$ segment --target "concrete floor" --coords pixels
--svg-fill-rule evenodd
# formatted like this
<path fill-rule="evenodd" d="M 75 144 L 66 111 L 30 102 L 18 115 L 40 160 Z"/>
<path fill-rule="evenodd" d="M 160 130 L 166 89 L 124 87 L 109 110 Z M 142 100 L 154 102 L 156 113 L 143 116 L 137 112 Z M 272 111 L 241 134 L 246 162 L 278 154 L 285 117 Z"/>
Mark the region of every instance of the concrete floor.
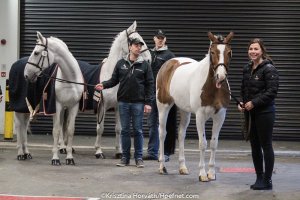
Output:
<path fill-rule="evenodd" d="M 16 142 L 0 142 L 0 200 L 2 195 L 19 195 L 61 197 L 93 197 L 97 199 L 198 199 L 233 200 L 300 200 L 300 142 L 274 142 L 274 147 L 276 158 L 273 179 L 274 188 L 270 191 L 253 191 L 248 188 L 255 180 L 255 173 L 249 172 L 253 167 L 248 142 L 238 141 L 220 140 L 216 157 L 217 175 L 217 180 L 205 183 L 198 181 L 199 163 L 198 140 L 186 140 L 185 145 L 186 164 L 190 172 L 190 175 L 178 175 L 178 151 L 171 157 L 171 161 L 167 163 L 169 175 L 158 175 L 158 161 L 145 161 L 145 168 L 136 168 L 132 158 L 130 166 L 120 168 L 115 165 L 119 160 L 113 159 L 114 153 L 114 137 L 103 137 L 103 150 L 107 158 L 103 160 L 95 158 L 93 145 L 96 137 L 90 136 L 74 136 L 74 147 L 76 151 L 74 157 L 76 166 L 65 166 L 65 155 L 61 155 L 62 166 L 51 166 L 52 152 L 51 154 L 52 135 L 29 135 L 28 141 L 33 159 L 19 162 L 16 158 Z M 225 172 L 227 168 L 240 171 L 238 172 Z M 209 151 L 206 155 L 207 163 L 209 158 Z"/>

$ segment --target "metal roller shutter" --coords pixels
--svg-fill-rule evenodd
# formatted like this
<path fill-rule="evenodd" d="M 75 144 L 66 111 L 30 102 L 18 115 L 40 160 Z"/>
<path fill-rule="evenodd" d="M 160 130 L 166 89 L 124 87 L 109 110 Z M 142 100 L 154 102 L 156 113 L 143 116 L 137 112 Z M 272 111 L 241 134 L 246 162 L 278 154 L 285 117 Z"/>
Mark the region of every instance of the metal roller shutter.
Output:
<path fill-rule="evenodd" d="M 280 74 L 280 90 L 276 101 L 277 107 L 276 124 L 274 130 L 274 138 L 281 140 L 299 140 L 300 120 L 300 111 L 299 107 L 300 91 L 299 83 L 300 71 L 300 42 L 299 38 L 300 32 L 300 0 L 261 0 L 245 1 L 241 0 L 193 1 L 170 0 L 160 1 L 133 1 L 59 0 L 21 0 L 21 56 L 29 55 L 35 45 L 36 31 L 40 31 L 45 36 L 55 36 L 64 40 L 73 54 L 77 59 L 84 60 L 93 64 L 98 63 L 107 56 L 111 44 L 116 34 L 131 25 L 135 19 L 138 23 L 138 30 L 149 46 L 153 46 L 152 36 L 155 30 L 162 27 L 167 33 L 168 47 L 178 56 L 185 56 L 200 60 L 207 54 L 209 42 L 207 36 L 208 31 L 225 35 L 232 31 L 236 32 L 232 42 L 233 58 L 230 67 L 229 79 L 233 93 L 238 97 L 241 79 L 242 67 L 247 61 L 247 45 L 249 40 L 254 37 L 263 38 L 270 54 L 273 59 Z M 240 116 L 233 101 L 228 110 L 227 117 L 220 134 L 220 138 L 240 138 L 241 126 Z M 95 134 L 95 117 L 83 112 L 78 116 L 76 126 L 76 134 Z M 33 122 L 32 127 L 33 132 L 51 132 L 51 118 L 40 117 L 38 125 Z M 106 118 L 105 134 L 113 134 L 113 112 Z M 197 137 L 194 116 L 187 132 L 187 137 Z M 208 136 L 211 128 L 211 123 L 209 120 L 207 128 Z"/>

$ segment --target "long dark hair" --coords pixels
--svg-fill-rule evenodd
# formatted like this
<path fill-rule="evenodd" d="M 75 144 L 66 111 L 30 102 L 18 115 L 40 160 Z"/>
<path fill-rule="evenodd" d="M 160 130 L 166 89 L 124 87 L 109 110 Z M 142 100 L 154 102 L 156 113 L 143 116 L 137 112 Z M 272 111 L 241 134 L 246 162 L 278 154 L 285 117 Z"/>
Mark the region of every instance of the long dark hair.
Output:
<path fill-rule="evenodd" d="M 262 57 L 263 59 L 267 59 L 271 61 L 273 60 L 271 58 L 268 54 L 266 48 L 262 39 L 258 38 L 253 38 L 255 39 L 251 39 L 248 45 L 248 50 L 250 46 L 250 45 L 254 43 L 258 43 L 259 44 L 261 49 L 262 49 Z"/>

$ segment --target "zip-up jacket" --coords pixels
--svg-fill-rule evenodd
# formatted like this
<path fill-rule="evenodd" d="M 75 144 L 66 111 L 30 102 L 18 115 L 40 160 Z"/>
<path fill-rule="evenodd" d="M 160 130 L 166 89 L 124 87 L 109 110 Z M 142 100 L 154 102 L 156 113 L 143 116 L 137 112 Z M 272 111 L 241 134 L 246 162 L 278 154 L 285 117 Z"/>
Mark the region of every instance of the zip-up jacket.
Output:
<path fill-rule="evenodd" d="M 167 46 L 165 46 L 159 49 L 156 49 L 154 48 L 150 51 L 152 59 L 151 68 L 152 68 L 154 80 L 156 80 L 156 79 L 158 72 L 163 64 L 168 60 L 175 57 L 175 56 L 170 50 L 169 51 Z"/>
<path fill-rule="evenodd" d="M 244 66 L 243 71 L 243 78 L 241 88 L 241 96 L 244 103 L 249 102 L 247 101 L 252 101 L 254 108 L 260 109 L 262 107 L 269 107 L 271 110 L 274 104 L 274 100 L 277 95 L 279 84 L 279 77 L 277 69 L 273 65 L 272 61 L 268 60 L 264 60 L 262 63 L 257 66 L 257 68 L 252 71 L 252 67 L 253 63 L 251 62 Z"/>
<path fill-rule="evenodd" d="M 119 88 L 117 93 L 117 97 L 118 101 L 121 101 L 131 103 L 141 102 L 145 104 L 150 105 L 153 100 L 153 93 L 154 83 L 152 71 L 150 66 L 147 61 L 145 61 L 140 55 L 138 58 L 133 64 L 128 60 L 129 56 L 118 61 L 116 65 L 113 73 L 111 79 L 106 81 L 102 82 L 104 89 L 113 87 L 119 83 L 120 83 Z"/>

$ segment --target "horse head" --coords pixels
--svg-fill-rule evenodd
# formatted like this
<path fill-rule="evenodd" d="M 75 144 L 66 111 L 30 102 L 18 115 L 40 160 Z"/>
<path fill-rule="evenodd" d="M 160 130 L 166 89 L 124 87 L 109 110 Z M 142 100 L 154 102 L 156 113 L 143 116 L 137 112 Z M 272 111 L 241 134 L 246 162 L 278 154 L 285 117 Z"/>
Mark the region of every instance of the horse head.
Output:
<path fill-rule="evenodd" d="M 143 42 L 145 44 L 142 46 L 141 53 L 140 55 L 144 58 L 142 59 L 146 60 L 149 63 L 151 63 L 151 55 L 145 42 L 141 36 L 137 31 L 136 29 L 137 27 L 137 23 L 135 20 L 132 25 L 127 29 L 122 32 L 125 37 L 125 33 L 126 34 L 126 42 L 123 43 L 122 45 L 122 49 L 125 54 L 128 54 L 129 52 L 129 41 L 134 38 L 137 38 Z"/>
<path fill-rule="evenodd" d="M 224 37 L 220 35 L 216 36 L 214 35 L 210 32 L 208 32 L 208 36 L 211 42 L 210 48 L 209 50 L 210 62 L 210 66 L 214 74 L 214 78 L 216 82 L 216 86 L 217 88 L 221 88 L 222 83 L 226 80 L 228 71 L 229 69 L 229 64 L 232 56 L 232 52 L 230 44 L 230 42 L 234 34 L 235 33 L 231 32 L 224 38 Z"/>
<path fill-rule="evenodd" d="M 36 82 L 37 78 L 41 75 L 42 71 L 49 67 L 54 61 L 54 56 L 48 48 L 49 44 L 48 38 L 43 37 L 41 33 L 37 31 L 37 42 L 35 47 L 29 58 L 24 70 L 24 75 L 25 79 L 30 81 L 31 82 Z"/>

